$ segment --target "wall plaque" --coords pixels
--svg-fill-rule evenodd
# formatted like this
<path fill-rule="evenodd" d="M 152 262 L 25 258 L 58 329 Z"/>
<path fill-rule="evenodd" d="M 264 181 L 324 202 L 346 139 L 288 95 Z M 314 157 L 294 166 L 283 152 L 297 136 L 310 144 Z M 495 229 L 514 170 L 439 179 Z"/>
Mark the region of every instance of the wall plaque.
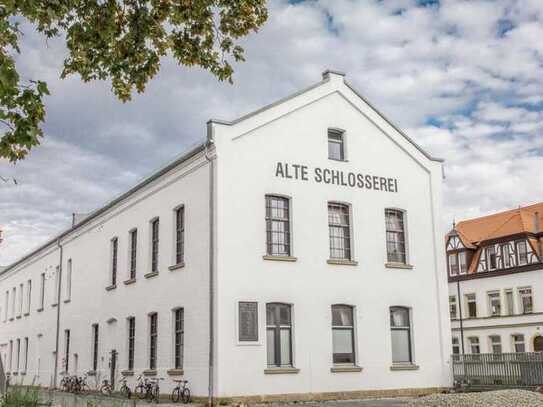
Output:
<path fill-rule="evenodd" d="M 257 302 L 239 302 L 239 319 L 238 323 L 239 327 L 239 342 L 254 342 L 258 341 L 258 307 Z"/>

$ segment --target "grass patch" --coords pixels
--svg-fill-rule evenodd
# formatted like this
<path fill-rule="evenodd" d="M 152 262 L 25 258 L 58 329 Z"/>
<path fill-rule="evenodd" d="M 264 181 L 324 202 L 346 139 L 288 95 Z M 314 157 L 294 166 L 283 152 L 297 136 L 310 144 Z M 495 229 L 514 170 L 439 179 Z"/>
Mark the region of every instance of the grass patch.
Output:
<path fill-rule="evenodd" d="M 11 387 L 7 394 L 4 397 L 0 398 L 0 407 L 38 407 L 39 403 L 39 397 L 38 392 L 34 389 L 23 389 L 15 387 Z"/>

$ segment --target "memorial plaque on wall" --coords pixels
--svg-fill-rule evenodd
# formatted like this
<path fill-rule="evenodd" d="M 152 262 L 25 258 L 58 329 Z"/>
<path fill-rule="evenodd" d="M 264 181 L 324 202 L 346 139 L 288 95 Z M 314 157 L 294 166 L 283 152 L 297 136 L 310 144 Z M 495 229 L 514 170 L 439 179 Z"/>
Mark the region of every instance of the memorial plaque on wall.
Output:
<path fill-rule="evenodd" d="M 239 341 L 242 342 L 254 342 L 258 341 L 258 314 L 257 302 L 239 302 Z"/>

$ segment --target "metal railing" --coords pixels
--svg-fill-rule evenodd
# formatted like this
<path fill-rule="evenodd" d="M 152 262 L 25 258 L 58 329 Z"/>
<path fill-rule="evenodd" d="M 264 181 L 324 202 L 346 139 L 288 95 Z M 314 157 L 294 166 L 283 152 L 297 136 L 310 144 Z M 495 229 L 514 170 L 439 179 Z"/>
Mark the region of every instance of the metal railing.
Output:
<path fill-rule="evenodd" d="M 472 354 L 455 354 L 451 357 L 454 381 L 456 386 L 464 387 L 474 389 L 519 388 L 532 388 L 543 384 L 543 353 L 530 353 Z"/>

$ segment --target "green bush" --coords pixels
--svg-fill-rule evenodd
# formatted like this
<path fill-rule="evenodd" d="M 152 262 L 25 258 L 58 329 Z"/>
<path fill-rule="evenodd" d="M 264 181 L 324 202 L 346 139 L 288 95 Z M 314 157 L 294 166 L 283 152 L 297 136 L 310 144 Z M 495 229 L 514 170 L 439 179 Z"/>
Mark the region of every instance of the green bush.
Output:
<path fill-rule="evenodd" d="M 4 397 L 0 399 L 0 407 L 38 407 L 39 399 L 38 394 L 36 390 L 28 389 L 21 389 L 16 387 L 12 387 Z"/>

